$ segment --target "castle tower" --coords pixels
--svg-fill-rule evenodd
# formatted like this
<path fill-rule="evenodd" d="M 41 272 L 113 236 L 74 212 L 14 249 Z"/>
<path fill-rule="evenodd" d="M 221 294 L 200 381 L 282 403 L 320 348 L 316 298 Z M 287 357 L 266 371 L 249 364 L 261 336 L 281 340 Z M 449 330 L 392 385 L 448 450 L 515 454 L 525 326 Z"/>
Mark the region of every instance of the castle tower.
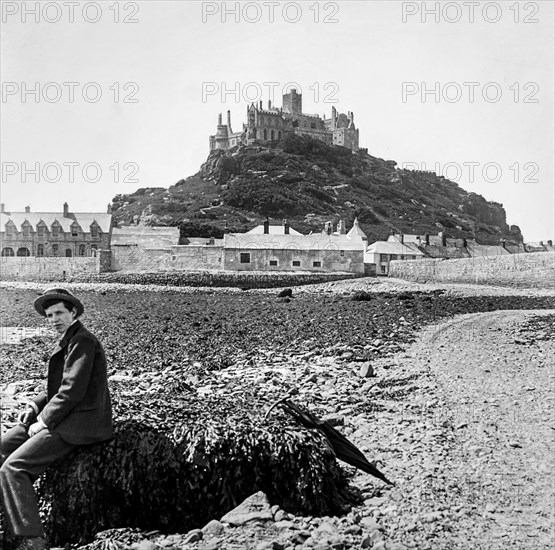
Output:
<path fill-rule="evenodd" d="M 228 139 L 229 135 L 228 131 L 228 127 L 229 126 L 222 124 L 222 117 L 221 112 L 218 117 L 218 122 L 217 131 L 215 137 L 215 149 L 228 149 Z M 228 117 L 230 116 L 228 110 Z"/>
<path fill-rule="evenodd" d="M 302 94 L 298 94 L 295 88 L 292 88 L 288 94 L 283 94 L 283 111 L 287 113 L 294 114 L 302 114 Z"/>
<path fill-rule="evenodd" d="M 332 105 L 331 124 L 331 129 L 333 130 L 337 128 L 337 111 L 335 107 L 333 106 Z"/>

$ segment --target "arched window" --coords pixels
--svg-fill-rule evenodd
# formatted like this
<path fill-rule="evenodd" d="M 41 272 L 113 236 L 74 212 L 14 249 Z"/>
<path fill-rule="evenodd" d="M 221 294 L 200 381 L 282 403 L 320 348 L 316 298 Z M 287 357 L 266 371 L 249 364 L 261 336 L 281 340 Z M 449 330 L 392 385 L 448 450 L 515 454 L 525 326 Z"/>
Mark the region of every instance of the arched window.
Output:
<path fill-rule="evenodd" d="M 274 141 L 275 137 L 274 139 L 274 130 L 271 130 L 271 141 Z"/>
<path fill-rule="evenodd" d="M 42 257 L 40 256 L 44 256 L 44 245 L 42 244 L 38 244 L 37 247 L 37 256 Z"/>
<path fill-rule="evenodd" d="M 281 130 L 279 130 L 278 133 L 278 140 L 281 140 L 282 134 Z"/>
<path fill-rule="evenodd" d="M 6 247 L 2 249 L 2 251 L 1 255 L 4 257 L 12 257 L 14 256 L 14 252 L 13 248 L 9 247 Z"/>
<path fill-rule="evenodd" d="M 85 246 L 86 245 L 83 244 L 79 245 L 79 256 L 85 256 Z"/>
<path fill-rule="evenodd" d="M 68 257 L 72 257 L 72 250 L 68 248 L 67 248 L 65 252 L 65 256 Z"/>
<path fill-rule="evenodd" d="M 97 255 L 97 246 L 95 245 L 91 245 L 91 256 L 96 257 Z"/>
<path fill-rule="evenodd" d="M 57 244 L 52 244 L 52 255 L 54 256 L 58 256 L 59 249 L 59 245 Z"/>
<path fill-rule="evenodd" d="M 17 256 L 20 257 L 27 257 L 31 255 L 29 249 L 25 247 L 19 247 L 17 251 Z"/>
<path fill-rule="evenodd" d="M 263 134 L 263 139 L 266 140 L 267 140 L 267 131 L 268 130 L 264 129 Z"/>
<path fill-rule="evenodd" d="M 253 138 L 255 138 L 256 140 L 257 134 L 257 129 L 255 128 L 253 128 L 252 133 Z"/>

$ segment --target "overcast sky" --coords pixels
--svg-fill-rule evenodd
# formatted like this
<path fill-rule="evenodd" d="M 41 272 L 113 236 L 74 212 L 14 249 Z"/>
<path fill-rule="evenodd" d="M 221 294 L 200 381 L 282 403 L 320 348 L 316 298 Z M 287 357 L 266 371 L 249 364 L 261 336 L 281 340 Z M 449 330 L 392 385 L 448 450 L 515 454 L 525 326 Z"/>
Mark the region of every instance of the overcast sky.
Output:
<path fill-rule="evenodd" d="M 526 241 L 554 238 L 554 2 L 429 2 L 365 1 L 239 2 L 112 2 L 2 2 L 1 75 L 2 79 L 1 128 L 2 175 L 1 198 L 7 210 L 22 211 L 27 204 L 35 211 L 60 210 L 65 200 L 73 211 L 103 211 L 117 193 L 130 193 L 140 187 L 167 187 L 196 172 L 208 154 L 208 135 L 215 133 L 218 113 L 231 110 L 233 130 L 240 131 L 249 101 L 273 99 L 279 108 L 283 91 L 293 86 L 303 93 L 303 111 L 329 116 L 333 105 L 341 112 L 353 111 L 360 131 L 360 145 L 377 157 L 396 160 L 400 166 L 421 167 L 445 175 L 466 189 L 505 205 L 508 223 L 520 225 Z"/>

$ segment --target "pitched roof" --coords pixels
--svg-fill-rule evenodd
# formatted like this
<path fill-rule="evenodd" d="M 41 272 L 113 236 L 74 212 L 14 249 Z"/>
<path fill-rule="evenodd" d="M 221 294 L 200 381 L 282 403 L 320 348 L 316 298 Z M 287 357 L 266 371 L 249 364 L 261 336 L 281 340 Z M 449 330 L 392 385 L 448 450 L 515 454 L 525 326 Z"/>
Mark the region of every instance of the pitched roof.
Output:
<path fill-rule="evenodd" d="M 49 212 L 2 212 L 0 215 L 0 231 L 4 231 L 5 225 L 10 219 L 19 230 L 26 220 L 35 228 L 41 220 L 49 227 L 56 221 L 58 221 L 64 232 L 69 232 L 73 223 L 76 222 L 80 225 L 82 229 L 87 230 L 95 220 L 102 231 L 108 233 L 110 230 L 112 218 L 112 214 L 102 213 L 77 213 L 69 212 L 68 217 L 64 217 L 63 213 Z"/>
<path fill-rule="evenodd" d="M 367 236 L 360 227 L 359 223 L 357 218 L 355 218 L 353 226 L 349 232 L 347 233 L 347 237 L 352 238 L 358 237 L 359 238 L 365 240 L 367 240 Z"/>
<path fill-rule="evenodd" d="M 423 256 L 422 252 L 415 243 L 405 243 L 403 244 L 398 241 L 377 241 L 368 246 L 367 253 L 391 254 L 400 255 L 412 255 Z"/>
<path fill-rule="evenodd" d="M 346 235 L 332 235 L 316 234 L 310 235 L 292 234 L 286 235 L 282 234 L 278 235 L 264 234 L 244 234 L 230 233 L 224 235 L 224 248 L 245 249 L 312 250 L 357 250 L 364 251 L 364 244 L 358 239 L 354 239 L 350 238 Z"/>

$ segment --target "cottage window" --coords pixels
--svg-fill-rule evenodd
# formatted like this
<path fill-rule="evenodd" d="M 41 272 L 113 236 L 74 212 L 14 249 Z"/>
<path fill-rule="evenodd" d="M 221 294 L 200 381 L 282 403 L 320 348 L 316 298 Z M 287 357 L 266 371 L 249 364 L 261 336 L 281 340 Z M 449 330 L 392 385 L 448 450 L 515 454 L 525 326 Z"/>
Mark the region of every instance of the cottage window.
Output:
<path fill-rule="evenodd" d="M 53 238 L 57 238 L 59 235 L 59 226 L 55 224 L 53 225 L 52 226 L 52 236 Z"/>
<path fill-rule="evenodd" d="M 340 251 L 340 256 L 343 257 L 344 257 L 345 253 L 345 251 L 343 250 Z"/>
<path fill-rule="evenodd" d="M 37 228 L 37 236 L 40 237 L 44 237 L 44 233 L 45 235 L 44 229 L 45 229 L 43 225 L 38 225 Z"/>
<path fill-rule="evenodd" d="M 24 225 L 23 228 L 23 237 L 30 237 L 30 229 L 28 225 Z"/>
<path fill-rule="evenodd" d="M 78 227 L 74 226 L 71 229 L 71 235 L 73 238 L 77 238 L 79 235 L 79 231 Z"/>
<path fill-rule="evenodd" d="M 405 258 L 404 254 L 403 256 L 402 254 L 400 257 L 401 260 L 404 260 Z"/>
<path fill-rule="evenodd" d="M 29 249 L 25 247 L 20 247 L 17 251 L 17 256 L 20 257 L 27 257 L 31 255 Z"/>
<path fill-rule="evenodd" d="M 386 266 L 382 265 L 381 268 L 381 273 L 384 274 L 386 273 Z"/>
<path fill-rule="evenodd" d="M 14 252 L 13 248 L 9 247 L 6 247 L 2 249 L 2 253 L 0 254 L 4 257 L 8 257 L 6 256 L 12 257 L 14 256 Z"/>
<path fill-rule="evenodd" d="M 293 267 L 299 267 L 301 266 L 301 262 L 298 260 L 294 260 L 292 263 Z"/>
<path fill-rule="evenodd" d="M 313 267 L 321 267 L 322 265 L 321 261 L 313 261 Z"/>
<path fill-rule="evenodd" d="M 97 226 L 95 225 L 90 227 L 91 231 L 90 231 L 92 239 L 93 238 L 98 238 L 99 236 L 99 231 Z"/>
<path fill-rule="evenodd" d="M 390 260 L 393 261 L 393 260 L 397 260 L 397 255 L 393 254 L 390 255 Z"/>
<path fill-rule="evenodd" d="M 83 244 L 79 245 L 79 256 L 85 256 L 85 246 L 86 245 Z"/>
<path fill-rule="evenodd" d="M 66 248 L 65 256 L 68 257 L 72 257 L 72 250 L 68 248 L 67 250 Z"/>
<path fill-rule="evenodd" d="M 272 266 L 278 266 L 278 261 L 276 260 L 270 260 L 269 265 Z"/>
<path fill-rule="evenodd" d="M 37 247 L 37 256 L 42 257 L 40 256 L 44 256 L 44 245 L 42 244 L 38 244 Z"/>
<path fill-rule="evenodd" d="M 249 253 L 240 253 L 240 263 L 244 264 L 247 263 L 251 263 L 251 254 Z"/>
<path fill-rule="evenodd" d="M 412 255 L 411 258 L 412 260 L 416 260 L 417 259 L 416 255 Z"/>
<path fill-rule="evenodd" d="M 54 256 L 58 256 L 59 246 L 58 244 L 53 244 L 52 247 L 52 255 Z"/>
<path fill-rule="evenodd" d="M 11 224 L 7 224 L 6 227 L 6 237 L 11 238 L 14 236 L 13 226 Z"/>
<path fill-rule="evenodd" d="M 97 246 L 95 245 L 91 245 L 90 249 L 91 253 L 91 256 L 96 257 L 97 253 Z"/>
<path fill-rule="evenodd" d="M 380 262 L 387 262 L 388 260 L 388 255 L 386 254 L 380 254 Z"/>

